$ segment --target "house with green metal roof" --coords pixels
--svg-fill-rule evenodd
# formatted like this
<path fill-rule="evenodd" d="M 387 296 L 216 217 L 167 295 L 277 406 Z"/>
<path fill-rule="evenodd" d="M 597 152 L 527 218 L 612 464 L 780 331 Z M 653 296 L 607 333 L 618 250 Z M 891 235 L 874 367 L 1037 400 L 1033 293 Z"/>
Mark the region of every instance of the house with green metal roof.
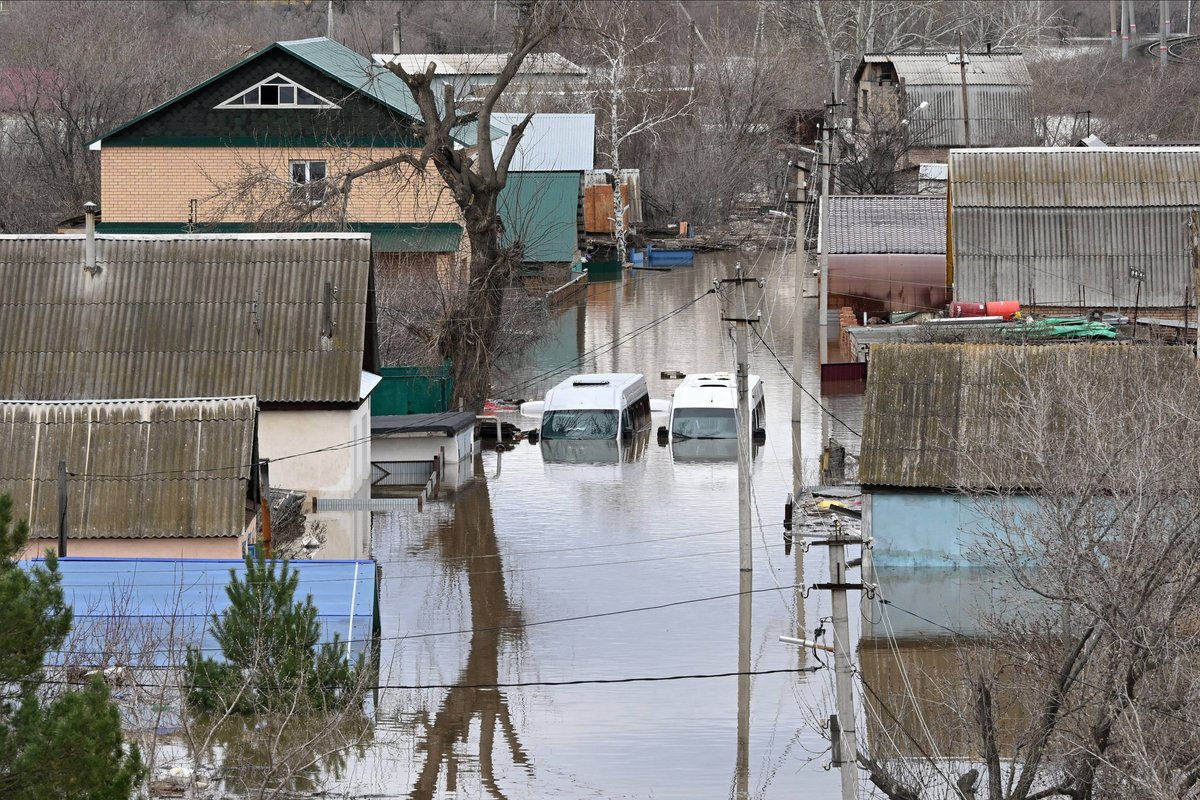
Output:
<path fill-rule="evenodd" d="M 421 148 L 420 113 L 406 85 L 384 67 L 330 39 L 322 37 L 273 44 L 89 143 L 101 156 L 101 234 L 344 230 L 370 233 L 381 281 L 410 269 L 452 271 L 465 244 L 458 208 L 436 172 L 399 165 L 354 179 L 348 195 L 332 191 L 350 171 Z M 456 131 L 461 147 L 474 146 L 474 125 Z"/>

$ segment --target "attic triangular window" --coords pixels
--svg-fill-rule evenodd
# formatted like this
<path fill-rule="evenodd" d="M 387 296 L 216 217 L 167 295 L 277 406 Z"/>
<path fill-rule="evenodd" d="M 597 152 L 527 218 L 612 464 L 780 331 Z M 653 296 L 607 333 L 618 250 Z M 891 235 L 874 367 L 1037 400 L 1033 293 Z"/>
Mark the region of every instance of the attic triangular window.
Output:
<path fill-rule="evenodd" d="M 313 92 L 279 73 L 277 73 L 217 105 L 216 108 L 305 108 L 320 109 L 339 108 L 336 104 Z"/>

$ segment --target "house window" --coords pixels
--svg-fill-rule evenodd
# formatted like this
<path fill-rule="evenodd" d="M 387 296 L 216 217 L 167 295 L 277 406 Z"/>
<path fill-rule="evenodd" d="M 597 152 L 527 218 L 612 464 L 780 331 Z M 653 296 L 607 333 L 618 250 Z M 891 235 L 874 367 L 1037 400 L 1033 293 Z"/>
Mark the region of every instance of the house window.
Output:
<path fill-rule="evenodd" d="M 277 73 L 217 105 L 216 108 L 300 108 L 317 109 L 338 108 L 337 105 L 295 82 L 279 73 Z"/>
<path fill-rule="evenodd" d="M 326 175 L 326 162 L 322 160 L 301 160 L 290 162 L 291 183 L 292 187 L 291 191 L 293 203 L 307 205 L 318 205 L 325 200 L 327 190 Z"/>

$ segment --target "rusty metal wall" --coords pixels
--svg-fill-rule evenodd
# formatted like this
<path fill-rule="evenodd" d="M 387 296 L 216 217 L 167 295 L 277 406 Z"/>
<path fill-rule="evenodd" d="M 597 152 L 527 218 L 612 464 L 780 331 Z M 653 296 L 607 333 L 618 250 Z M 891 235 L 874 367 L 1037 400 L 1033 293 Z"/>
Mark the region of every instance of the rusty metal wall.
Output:
<path fill-rule="evenodd" d="M 1021 145 L 1034 143 L 1032 115 L 1032 95 L 1029 86 L 975 85 L 968 84 L 968 101 L 971 147 Z M 916 85 L 905 83 L 908 109 L 916 109 L 921 102 L 929 102 L 929 108 L 910 112 L 909 128 L 913 147 L 963 147 L 966 143 L 963 122 L 962 92 L 960 85 Z"/>

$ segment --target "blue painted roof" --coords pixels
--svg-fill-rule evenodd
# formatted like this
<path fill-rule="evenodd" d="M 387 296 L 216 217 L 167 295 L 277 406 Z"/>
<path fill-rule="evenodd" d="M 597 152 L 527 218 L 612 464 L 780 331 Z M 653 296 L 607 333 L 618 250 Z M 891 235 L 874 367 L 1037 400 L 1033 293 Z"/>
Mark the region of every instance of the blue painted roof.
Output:
<path fill-rule="evenodd" d="M 233 559 L 133 559 L 65 558 L 57 560 L 67 603 L 74 611 L 74 624 L 63 653 L 51 654 L 50 663 L 67 661 L 89 665 L 118 663 L 157 664 L 181 663 L 185 647 L 199 645 L 209 655 L 220 656 L 220 650 L 208 630 L 212 614 L 219 614 L 229 606 L 226 588 L 232 571 L 239 576 L 245 573 L 244 561 Z M 330 642 L 336 633 L 342 642 L 350 641 L 352 653 L 362 652 L 377 628 L 376 613 L 378 587 L 374 560 L 299 560 L 288 563 L 299 575 L 297 601 L 310 595 L 318 613 L 322 642 Z M 26 566 L 42 563 L 38 559 L 21 563 Z"/>

